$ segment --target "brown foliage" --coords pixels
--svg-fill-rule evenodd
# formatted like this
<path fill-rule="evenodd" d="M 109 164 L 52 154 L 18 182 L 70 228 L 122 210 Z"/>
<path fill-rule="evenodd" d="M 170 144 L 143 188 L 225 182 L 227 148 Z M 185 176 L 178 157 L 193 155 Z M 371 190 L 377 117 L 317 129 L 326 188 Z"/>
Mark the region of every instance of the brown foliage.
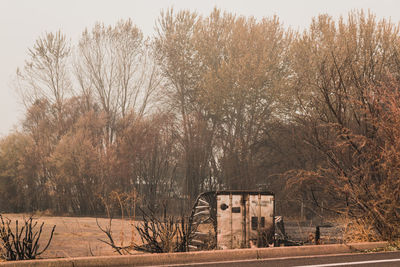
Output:
<path fill-rule="evenodd" d="M 334 20 L 327 16 L 321 16 L 313 22 L 310 28 L 296 43 L 293 50 L 298 56 L 293 63 L 302 65 L 295 66 L 299 76 L 297 90 L 299 110 L 296 120 L 304 128 L 304 140 L 321 154 L 321 160 L 317 167 L 313 169 L 300 171 L 289 180 L 289 185 L 295 185 L 307 191 L 319 206 L 324 198 L 330 209 L 353 218 L 367 221 L 381 238 L 390 240 L 398 237 L 399 212 L 396 207 L 398 204 L 397 151 L 398 136 L 396 130 L 398 126 L 396 117 L 399 111 L 398 106 L 394 100 L 398 98 L 397 63 L 398 29 L 385 21 L 377 23 L 373 15 L 366 15 L 362 13 L 350 14 L 347 23 L 339 19 L 337 30 Z"/>
<path fill-rule="evenodd" d="M 189 11 L 175 12 L 171 9 L 161 13 L 155 38 L 146 43 L 139 29 L 129 20 L 110 27 L 99 23 L 91 30 L 85 30 L 79 43 L 73 67 L 75 76 L 68 76 L 70 49 L 62 34 L 50 34 L 38 40 L 24 69 L 18 73 L 20 89 L 26 93 L 27 112 L 21 135 L 7 137 L 0 144 L 0 177 L 2 181 L 13 181 L 9 188 L 18 194 L 13 205 L 21 210 L 52 209 L 58 212 L 89 213 L 106 211 L 100 199 L 114 191 L 131 192 L 134 188 L 150 199 L 148 204 L 155 206 L 157 198 L 181 198 L 189 204 L 200 191 L 228 188 L 253 189 L 261 184 L 277 192 L 278 200 L 313 201 L 315 207 L 338 213 L 367 220 L 382 238 L 391 239 L 397 237 L 399 183 L 398 176 L 399 110 L 396 102 L 399 76 L 399 27 L 386 20 L 378 20 L 371 13 L 351 12 L 348 17 L 335 20 L 326 14 L 316 17 L 306 31 L 299 33 L 285 29 L 277 17 L 257 20 L 215 10 L 203 17 Z M 70 98 L 71 89 L 77 95 Z"/>

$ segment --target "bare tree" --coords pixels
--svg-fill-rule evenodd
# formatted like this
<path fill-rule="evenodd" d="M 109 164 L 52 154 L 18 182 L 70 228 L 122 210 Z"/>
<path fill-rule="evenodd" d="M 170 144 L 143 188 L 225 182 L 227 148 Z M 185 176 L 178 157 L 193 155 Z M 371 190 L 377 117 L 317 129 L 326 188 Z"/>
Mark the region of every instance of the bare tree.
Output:
<path fill-rule="evenodd" d="M 68 74 L 68 66 L 71 50 L 70 45 L 65 36 L 59 31 L 55 33 L 48 33 L 43 37 L 37 39 L 35 44 L 32 49 L 29 49 L 29 60 L 26 61 L 23 69 L 17 69 L 17 89 L 26 108 L 30 107 L 37 99 L 46 99 L 50 104 L 54 105 L 57 112 L 57 116 L 61 121 L 62 106 L 66 97 L 70 96 L 72 88 L 70 78 Z"/>
<path fill-rule="evenodd" d="M 131 20 L 121 21 L 113 27 L 98 23 L 94 27 L 91 31 L 86 29 L 83 33 L 77 49 L 75 67 L 75 71 L 82 95 L 88 98 L 93 98 L 101 107 L 107 116 L 106 138 L 107 142 L 112 143 L 115 133 L 116 120 L 120 117 L 124 117 L 130 110 L 134 110 L 138 115 L 144 114 L 148 103 L 158 85 L 158 79 L 156 66 L 152 62 L 152 58 L 143 40 L 143 36 L 140 30 L 133 24 Z"/>

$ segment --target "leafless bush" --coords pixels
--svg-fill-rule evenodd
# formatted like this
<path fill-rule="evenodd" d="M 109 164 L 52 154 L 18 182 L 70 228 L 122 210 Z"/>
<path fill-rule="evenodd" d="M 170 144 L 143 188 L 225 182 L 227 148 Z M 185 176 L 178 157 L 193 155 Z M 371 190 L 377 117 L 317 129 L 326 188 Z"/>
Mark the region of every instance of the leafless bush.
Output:
<path fill-rule="evenodd" d="M 154 253 L 183 252 L 188 250 L 189 232 L 188 220 L 183 216 L 177 218 L 170 216 L 164 216 L 160 219 L 156 214 L 157 213 L 149 208 L 146 210 L 138 208 L 143 215 L 143 221 L 136 225 L 135 228 L 139 235 L 141 241 L 141 245 L 131 240 L 131 244 L 125 246 L 117 244 L 112 234 L 111 228 L 112 222 L 112 218 L 110 218 L 108 226 L 103 227 L 98 223 L 99 229 L 108 236 L 108 240 L 100 240 L 113 248 L 118 253 L 122 255 L 125 254 L 130 254 L 134 251 L 138 251 Z"/>
<path fill-rule="evenodd" d="M 34 259 L 43 253 L 49 246 L 51 242 L 53 235 L 56 226 L 54 225 L 51 231 L 49 239 L 45 247 L 39 252 L 39 241 L 43 230 L 44 222 L 40 225 L 38 230 L 35 229 L 39 222 L 33 220 L 33 218 L 24 219 L 24 223 L 20 228 L 18 220 L 15 221 L 15 231 L 12 230 L 11 225 L 11 220 L 3 217 L 0 213 L 0 258 L 7 260 L 25 260 Z"/>

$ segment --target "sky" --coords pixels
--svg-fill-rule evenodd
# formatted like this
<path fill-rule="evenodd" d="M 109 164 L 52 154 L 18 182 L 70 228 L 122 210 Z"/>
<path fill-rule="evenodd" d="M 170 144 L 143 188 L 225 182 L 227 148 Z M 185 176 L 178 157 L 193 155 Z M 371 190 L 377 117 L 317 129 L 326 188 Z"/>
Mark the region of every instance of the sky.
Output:
<path fill-rule="evenodd" d="M 259 18 L 277 15 L 285 26 L 301 30 L 307 28 L 312 18 L 322 13 L 327 13 L 334 17 L 345 16 L 350 11 L 358 9 L 370 10 L 379 18 L 389 18 L 395 23 L 400 22 L 400 1 L 396 0 L 269 0 L 115 0 L 0 0 L 0 137 L 5 136 L 17 129 L 23 119 L 24 109 L 12 85 L 15 78 L 16 69 L 23 66 L 25 61 L 28 57 L 28 49 L 34 45 L 36 39 L 42 36 L 47 32 L 52 32 L 60 30 L 74 43 L 78 41 L 80 35 L 85 28 L 90 28 L 97 22 L 102 22 L 108 25 L 114 25 L 118 20 L 131 18 L 134 23 L 142 30 L 145 36 L 152 36 L 154 32 L 154 27 L 161 10 L 172 7 L 176 10 L 187 9 L 206 16 L 216 7 L 234 14 Z"/>

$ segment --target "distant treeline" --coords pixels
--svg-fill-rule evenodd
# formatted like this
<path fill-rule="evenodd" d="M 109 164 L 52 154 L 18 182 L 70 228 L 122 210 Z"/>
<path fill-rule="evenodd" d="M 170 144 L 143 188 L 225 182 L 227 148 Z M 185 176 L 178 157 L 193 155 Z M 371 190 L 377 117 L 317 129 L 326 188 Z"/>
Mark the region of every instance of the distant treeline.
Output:
<path fill-rule="evenodd" d="M 313 203 L 308 212 L 324 210 L 367 220 L 382 237 L 389 238 L 399 232 L 392 226 L 399 222 L 400 190 L 400 39 L 398 25 L 386 20 L 379 20 L 371 13 L 353 12 L 337 20 L 327 15 L 321 15 L 313 19 L 308 29 L 300 32 L 285 28 L 276 16 L 259 20 L 214 10 L 206 18 L 189 11 L 175 12 L 171 9 L 160 13 L 154 38 L 144 38 L 142 33 L 129 19 L 110 26 L 99 23 L 92 28 L 84 30 L 78 43 L 72 44 L 61 31 L 40 36 L 31 49 L 23 67 L 17 70 L 15 86 L 26 108 L 25 117 L 18 130 L 0 140 L 0 211 L 27 212 L 47 209 L 55 213 L 92 214 L 105 212 L 104 199 L 114 192 L 125 193 L 135 192 L 142 203 L 154 206 L 169 199 L 180 199 L 188 206 L 201 191 L 224 189 L 267 189 L 276 193 L 281 213 L 288 215 L 296 213 L 302 203 Z"/>

